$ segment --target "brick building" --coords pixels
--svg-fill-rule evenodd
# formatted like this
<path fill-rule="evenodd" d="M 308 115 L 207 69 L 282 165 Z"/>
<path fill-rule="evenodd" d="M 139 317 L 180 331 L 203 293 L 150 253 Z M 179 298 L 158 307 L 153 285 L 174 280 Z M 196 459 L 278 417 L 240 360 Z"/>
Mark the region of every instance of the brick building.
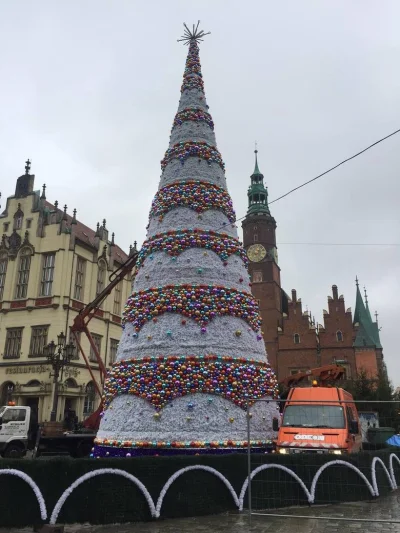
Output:
<path fill-rule="evenodd" d="M 356 285 L 356 305 L 353 317 L 350 307 L 346 309 L 344 295 L 339 295 L 337 285 L 332 285 L 332 296 L 328 296 L 328 309 L 323 311 L 323 325 L 316 323 L 308 311 L 303 311 L 301 299 L 297 297 L 296 289 L 291 291 L 291 297 L 282 289 L 276 242 L 276 222 L 271 214 L 268 203 L 268 191 L 264 184 L 264 177 L 258 167 L 257 152 L 255 166 L 248 192 L 248 212 L 242 223 L 243 233 L 243 242 L 249 258 L 249 271 L 254 297 L 258 300 L 263 321 L 264 338 L 270 363 L 280 379 L 297 372 L 329 364 L 339 363 L 346 368 L 347 377 L 351 378 L 363 371 L 372 377 L 376 376 L 379 368 L 383 365 L 383 357 L 377 321 L 373 321 L 369 309 L 367 297 L 363 300 L 357 280 Z"/>

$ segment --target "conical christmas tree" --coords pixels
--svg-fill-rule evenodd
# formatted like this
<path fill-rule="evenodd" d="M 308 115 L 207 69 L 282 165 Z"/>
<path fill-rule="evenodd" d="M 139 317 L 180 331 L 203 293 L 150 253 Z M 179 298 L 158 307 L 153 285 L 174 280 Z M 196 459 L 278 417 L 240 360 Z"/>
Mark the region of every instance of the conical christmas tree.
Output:
<path fill-rule="evenodd" d="M 248 399 L 277 397 L 277 382 L 268 362 L 260 328 L 261 324 L 257 303 L 251 295 L 246 254 L 238 239 L 232 202 L 227 191 L 223 160 L 216 147 L 213 120 L 208 111 L 199 57 L 198 42 L 204 34 L 195 27 L 192 32 L 186 28 L 184 39 L 189 46 L 178 111 L 174 120 L 168 149 L 161 163 L 162 172 L 160 185 L 151 206 L 147 236 L 140 252 L 132 296 L 128 299 L 123 316 L 124 328 L 116 360 L 106 381 L 104 399 L 104 414 L 95 443 L 94 456 L 127 456 L 143 454 L 179 453 L 224 452 L 243 449 L 247 446 L 246 404 Z M 263 449 L 270 440 L 272 419 L 277 413 L 275 403 L 257 402 L 251 409 L 251 445 L 254 450 Z"/>

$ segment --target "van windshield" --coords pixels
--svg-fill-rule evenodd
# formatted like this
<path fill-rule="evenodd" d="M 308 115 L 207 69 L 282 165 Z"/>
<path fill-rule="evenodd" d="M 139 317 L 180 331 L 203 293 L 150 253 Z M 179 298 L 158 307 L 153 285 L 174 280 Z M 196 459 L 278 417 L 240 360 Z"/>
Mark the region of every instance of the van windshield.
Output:
<path fill-rule="evenodd" d="M 343 408 L 339 406 L 325 405 L 288 405 L 285 410 L 282 425 L 285 427 L 296 427 L 319 428 L 324 428 L 341 429 L 345 428 L 345 422 Z"/>

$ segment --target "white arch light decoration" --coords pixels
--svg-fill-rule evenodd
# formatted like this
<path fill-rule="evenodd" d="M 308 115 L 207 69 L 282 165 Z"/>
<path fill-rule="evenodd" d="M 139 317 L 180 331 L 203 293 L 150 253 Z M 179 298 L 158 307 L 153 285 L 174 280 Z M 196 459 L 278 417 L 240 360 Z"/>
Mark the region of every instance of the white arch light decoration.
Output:
<path fill-rule="evenodd" d="M 174 473 L 167 481 L 164 485 L 160 493 L 159 497 L 157 501 L 156 510 L 156 518 L 159 518 L 163 501 L 164 498 L 168 490 L 174 481 L 183 474 L 190 471 L 197 470 L 202 470 L 213 474 L 219 478 L 226 486 L 230 492 L 232 496 L 237 507 L 240 508 L 239 500 L 235 491 L 229 480 L 218 471 L 211 467 L 204 465 L 193 465 L 181 469 Z"/>
<path fill-rule="evenodd" d="M 211 473 L 220 479 L 229 490 L 235 503 L 240 511 L 243 511 L 244 498 L 248 487 L 248 477 L 244 482 L 239 497 L 228 479 L 216 469 L 205 465 L 192 465 L 176 471 L 167 481 L 162 488 L 156 505 L 144 484 L 137 478 L 131 474 L 121 469 L 106 468 L 94 470 L 81 476 L 66 489 L 58 500 L 52 512 L 49 524 L 54 525 L 65 502 L 72 492 L 80 485 L 87 480 L 100 475 L 107 474 L 119 475 L 131 481 L 139 488 L 146 499 L 152 518 L 159 518 L 164 498 L 172 483 L 183 474 L 190 471 L 201 470 Z M 394 452 L 389 455 L 389 471 L 380 457 L 373 457 L 371 464 L 371 472 L 372 484 L 357 466 L 343 460 L 337 460 L 331 461 L 321 466 L 314 476 L 309 490 L 301 478 L 292 470 L 284 465 L 274 464 L 265 464 L 258 467 L 251 472 L 250 479 L 263 470 L 277 468 L 284 471 L 296 480 L 302 488 L 310 504 L 314 503 L 317 483 L 324 470 L 333 465 L 339 465 L 347 467 L 356 472 L 366 485 L 373 497 L 380 496 L 376 478 L 376 465 L 379 464 L 383 467 L 392 490 L 398 487 L 395 476 L 393 461 L 397 461 L 400 466 L 400 459 Z M 32 488 L 39 504 L 41 517 L 44 522 L 47 518 L 47 510 L 44 498 L 38 486 L 28 474 L 16 469 L 0 469 L 0 475 L 13 475 L 22 479 Z"/>
<path fill-rule="evenodd" d="M 41 518 L 43 521 L 47 519 L 47 510 L 44 498 L 38 486 L 30 476 L 23 472 L 19 470 L 15 469 L 0 469 L 0 475 L 13 475 L 25 481 L 32 489 L 36 497 L 39 504 Z"/>
<path fill-rule="evenodd" d="M 366 477 L 357 467 L 352 464 L 342 460 L 334 460 L 336 461 L 331 461 L 327 463 L 320 467 L 314 476 L 311 487 L 310 492 L 313 500 L 309 503 L 313 503 L 315 499 L 315 493 L 316 485 L 320 476 L 325 469 L 331 466 L 336 465 L 340 465 L 345 466 L 356 472 L 363 480 L 367 486 L 370 491 L 372 496 L 375 496 L 375 492 L 373 487 L 369 481 Z"/>
<path fill-rule="evenodd" d="M 154 503 L 152 498 L 144 484 L 137 478 L 131 474 L 121 469 L 104 468 L 102 469 L 98 469 L 91 472 L 87 473 L 80 477 L 65 490 L 57 502 L 52 512 L 50 519 L 50 524 L 53 525 L 56 523 L 58 516 L 65 502 L 72 492 L 80 485 L 87 480 L 100 475 L 112 474 L 113 475 L 119 475 L 131 481 L 141 490 L 147 501 L 152 516 L 156 518 L 156 512 Z"/>
<path fill-rule="evenodd" d="M 250 481 L 252 481 L 255 475 L 264 470 L 275 468 L 279 469 L 284 471 L 294 478 L 299 483 L 306 495 L 309 503 L 312 503 L 312 498 L 311 494 L 302 479 L 294 472 L 289 468 L 283 465 L 275 464 L 265 464 L 258 467 L 252 471 L 250 477 Z M 239 510 L 243 512 L 244 499 L 248 484 L 249 479 L 247 477 L 244 482 L 240 493 L 239 500 Z"/>
<path fill-rule="evenodd" d="M 396 487 L 392 477 L 386 466 L 382 460 L 382 459 L 378 457 L 374 457 L 372 461 L 371 467 L 371 471 L 372 485 L 374 489 L 375 492 L 375 496 L 379 496 L 379 489 L 377 484 L 376 475 L 376 463 L 380 463 L 383 468 L 385 472 L 389 482 L 391 488 L 393 491 Z"/>
<path fill-rule="evenodd" d="M 393 459 L 395 459 L 398 463 L 400 466 L 400 460 L 398 456 L 396 454 L 392 453 L 389 458 L 389 469 L 393 484 L 394 489 L 397 489 L 398 487 L 395 476 L 394 472 L 393 463 Z"/>

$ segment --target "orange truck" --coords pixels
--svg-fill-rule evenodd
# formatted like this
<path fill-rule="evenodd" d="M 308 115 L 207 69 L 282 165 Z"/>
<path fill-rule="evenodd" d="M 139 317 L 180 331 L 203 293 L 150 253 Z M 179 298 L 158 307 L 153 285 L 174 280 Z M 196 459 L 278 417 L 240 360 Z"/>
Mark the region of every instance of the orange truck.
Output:
<path fill-rule="evenodd" d="M 295 387 L 290 389 L 285 405 L 276 443 L 276 451 L 281 454 L 296 453 L 329 453 L 339 455 L 359 452 L 362 447 L 362 434 L 357 410 L 352 395 L 343 389 L 334 387 L 320 387 L 314 382 L 312 387 Z"/>

